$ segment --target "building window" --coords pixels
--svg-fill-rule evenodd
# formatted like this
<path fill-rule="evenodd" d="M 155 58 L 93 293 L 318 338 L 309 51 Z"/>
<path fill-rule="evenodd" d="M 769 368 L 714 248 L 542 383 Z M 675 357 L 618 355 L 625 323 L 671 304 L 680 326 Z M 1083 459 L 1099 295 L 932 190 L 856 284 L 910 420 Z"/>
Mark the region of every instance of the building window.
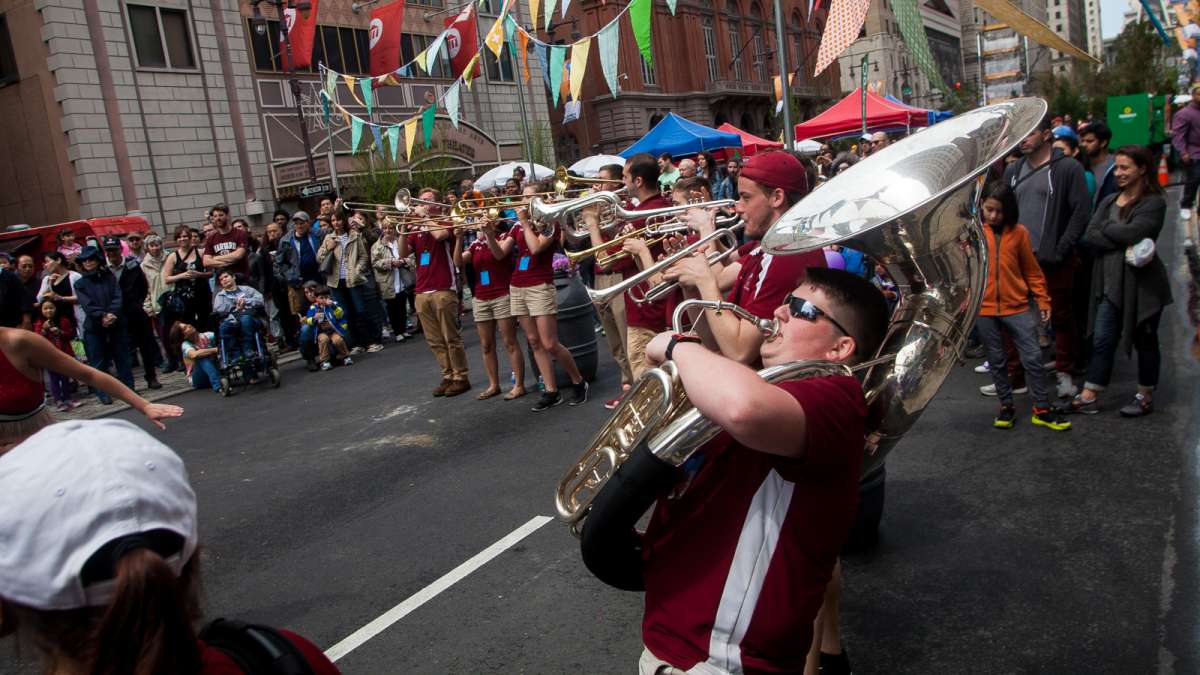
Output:
<path fill-rule="evenodd" d="M 647 63 L 643 56 L 639 56 L 639 60 L 641 64 L 642 81 L 645 86 L 656 86 L 656 81 L 655 66 L 649 63 Z"/>
<path fill-rule="evenodd" d="M 298 72 L 313 72 L 320 62 L 336 72 L 354 75 L 369 75 L 369 33 L 365 30 L 331 26 L 318 26 L 315 34 L 310 67 L 297 69 Z M 260 35 L 256 32 L 252 20 L 247 20 L 248 35 L 250 35 L 255 69 L 261 72 L 284 72 L 282 57 L 280 51 L 280 30 L 278 21 L 267 20 L 265 33 Z"/>
<path fill-rule="evenodd" d="M 20 80 L 17 68 L 9 30 L 7 23 L 6 16 L 0 14 L 0 87 Z"/>
<path fill-rule="evenodd" d="M 716 81 L 719 77 L 718 61 L 714 23 L 713 17 L 709 16 L 702 17 L 702 29 L 707 72 L 709 81 Z"/>
<path fill-rule="evenodd" d="M 498 60 L 490 48 L 484 47 L 481 51 L 483 60 L 485 65 L 489 81 L 498 82 L 515 82 L 515 71 L 511 54 L 511 50 L 507 49 L 502 50 L 501 55 Z"/>
<path fill-rule="evenodd" d="M 130 29 L 139 68 L 149 68 L 195 70 L 196 66 L 189 28 L 187 11 L 159 7 L 127 4 Z"/>
<path fill-rule="evenodd" d="M 479 5 L 479 13 L 482 15 L 498 16 L 499 10 L 501 3 L 499 0 L 483 0 Z M 424 4 L 422 3 L 411 2 L 407 4 Z M 437 6 L 441 6 L 439 2 Z"/>
<path fill-rule="evenodd" d="M 401 63 L 410 63 L 416 55 L 428 48 L 436 36 L 409 34 L 403 34 L 401 40 Z M 449 59 L 448 49 L 444 41 L 433 67 L 429 73 L 429 77 L 437 78 L 452 79 L 452 70 Z M 424 76 L 424 71 L 417 66 L 413 64 L 409 69 L 409 77 L 415 77 Z"/>
<path fill-rule="evenodd" d="M 731 19 L 728 23 L 728 29 L 729 51 L 731 57 L 730 70 L 733 79 L 738 80 L 742 79 L 743 75 L 742 71 L 740 35 L 740 28 L 738 22 Z"/>
<path fill-rule="evenodd" d="M 753 65 L 755 76 L 758 81 L 766 81 L 766 77 L 765 60 L 766 50 L 763 27 L 760 24 L 754 27 L 754 44 Z"/>
<path fill-rule="evenodd" d="M 412 0 L 406 4 L 440 8 L 444 6 L 443 0 Z"/>

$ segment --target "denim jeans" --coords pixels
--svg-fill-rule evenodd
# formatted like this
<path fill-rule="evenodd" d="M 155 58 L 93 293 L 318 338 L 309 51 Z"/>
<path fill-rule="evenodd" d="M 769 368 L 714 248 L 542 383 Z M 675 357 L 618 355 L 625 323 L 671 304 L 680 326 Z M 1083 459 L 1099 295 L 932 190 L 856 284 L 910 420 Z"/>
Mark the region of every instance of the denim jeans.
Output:
<path fill-rule="evenodd" d="M 107 373 L 115 363 L 117 379 L 131 389 L 135 387 L 130 362 L 130 355 L 124 321 L 119 318 L 115 323 L 107 327 L 102 327 L 99 322 L 89 321 L 84 333 L 85 348 L 90 366 Z M 97 396 L 102 401 L 111 400 L 107 393 L 97 390 Z"/>
<path fill-rule="evenodd" d="M 299 329 L 299 342 L 298 346 L 301 357 L 307 361 L 313 361 L 316 357 L 317 351 L 316 339 L 317 331 L 316 327 L 306 324 L 302 324 Z"/>
<path fill-rule="evenodd" d="M 1116 353 L 1120 341 L 1122 329 L 1122 310 L 1107 299 L 1102 299 L 1096 311 L 1093 333 L 1092 355 L 1088 366 L 1085 387 L 1097 391 L 1103 391 L 1110 382 Z M 1136 326 L 1132 340 L 1138 359 L 1138 386 L 1150 389 L 1155 388 L 1158 383 L 1161 365 L 1161 355 L 1157 334 L 1161 311 Z"/>
<path fill-rule="evenodd" d="M 191 376 L 191 383 L 194 388 L 199 389 L 209 387 L 214 391 L 220 391 L 220 373 L 214 358 L 210 357 L 206 357 L 195 361 L 194 367 Z"/>
<path fill-rule="evenodd" d="M 989 369 L 996 387 L 997 395 L 1003 405 L 1012 406 L 1012 389 L 1001 327 L 1008 333 L 1013 342 L 1026 373 L 1027 382 L 1033 396 L 1035 408 L 1048 408 L 1050 404 L 1048 390 L 1047 374 L 1042 359 L 1037 333 L 1037 320 L 1032 309 L 1019 314 L 1004 316 L 979 316 L 976 323 L 980 339 L 987 349 Z"/>
<path fill-rule="evenodd" d="M 381 342 L 381 323 L 377 321 L 376 305 L 378 305 L 378 295 L 365 283 L 352 287 L 347 287 L 344 281 L 339 281 L 338 287 L 332 289 L 334 297 L 347 313 L 353 340 L 356 346 L 365 346 Z"/>
<path fill-rule="evenodd" d="M 1181 198 L 1181 202 L 1180 207 L 1184 209 L 1191 209 L 1195 207 L 1197 191 L 1200 186 L 1200 158 L 1194 158 L 1191 162 L 1184 165 L 1185 183 Z"/>
<path fill-rule="evenodd" d="M 227 359 L 232 362 L 240 356 L 250 358 L 258 355 L 256 339 L 260 324 L 256 318 L 248 314 L 230 315 L 222 321 L 219 328 Z"/>

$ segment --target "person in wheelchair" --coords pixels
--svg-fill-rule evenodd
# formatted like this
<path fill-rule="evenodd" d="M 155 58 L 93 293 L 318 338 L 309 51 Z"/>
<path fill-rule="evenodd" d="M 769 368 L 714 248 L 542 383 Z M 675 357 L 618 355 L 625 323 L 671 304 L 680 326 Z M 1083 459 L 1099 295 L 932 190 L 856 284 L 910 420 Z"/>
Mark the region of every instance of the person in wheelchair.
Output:
<path fill-rule="evenodd" d="M 262 329 L 262 324 L 256 315 L 263 313 L 265 305 L 261 293 L 252 287 L 238 284 L 236 276 L 228 271 L 222 271 L 217 278 L 220 289 L 214 297 L 213 310 L 219 322 L 218 334 L 223 348 L 224 364 L 242 362 L 249 384 L 257 384 L 257 365 L 266 358 L 260 347 L 259 334 Z"/>

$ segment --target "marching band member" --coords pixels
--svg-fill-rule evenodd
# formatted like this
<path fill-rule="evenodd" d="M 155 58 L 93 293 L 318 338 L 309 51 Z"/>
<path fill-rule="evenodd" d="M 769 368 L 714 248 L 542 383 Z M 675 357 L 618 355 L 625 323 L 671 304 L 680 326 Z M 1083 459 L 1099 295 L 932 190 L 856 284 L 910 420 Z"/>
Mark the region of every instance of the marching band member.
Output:
<path fill-rule="evenodd" d="M 456 239 L 449 229 L 438 227 L 408 233 L 400 239 L 399 258 L 406 258 L 411 252 L 415 253 L 417 264 L 415 287 L 417 312 L 427 343 L 442 369 L 443 379 L 433 391 L 433 396 L 456 396 L 470 390 L 468 363 L 458 322 L 459 303 L 452 245 Z M 435 189 L 427 188 L 420 191 L 419 200 L 437 201 L 439 195 Z M 420 216 L 426 216 L 430 211 L 422 205 L 413 209 Z M 431 219 L 425 223 L 436 223 Z"/>
<path fill-rule="evenodd" d="M 774 256 L 764 252 L 758 242 L 772 224 L 808 192 L 806 173 L 800 162 L 790 153 L 777 151 L 756 155 L 744 163 L 739 176 L 737 212 L 745 222 L 745 235 L 750 241 L 738 251 L 746 253 L 730 264 L 709 265 L 703 253 L 680 260 L 663 273 L 666 280 L 680 282 L 688 296 L 711 300 L 727 300 L 744 308 L 761 318 L 768 318 L 783 299 L 804 277 L 806 268 L 826 267 L 823 252 L 817 251 L 794 255 Z M 757 329 L 731 315 L 705 310 L 706 321 L 696 323 L 706 343 L 726 356 L 747 364 L 758 361 L 762 337 Z M 715 214 L 709 210 L 693 209 L 682 216 L 702 235 L 710 234 L 715 225 Z M 729 296 L 721 298 L 726 288 Z"/>
<path fill-rule="evenodd" d="M 496 330 L 498 325 L 515 379 L 514 387 L 503 397 L 506 401 L 525 395 L 524 360 L 516 335 L 517 321 L 511 310 L 510 283 L 514 269 L 512 240 L 508 232 L 497 232 L 495 222 L 485 220 L 480 227 L 480 235 L 466 248 L 466 261 L 473 283 L 473 311 L 475 327 L 479 336 L 485 369 L 489 383 L 488 388 L 476 397 L 481 401 L 500 393 L 499 369 L 496 351 Z"/>
<path fill-rule="evenodd" d="M 589 385 L 583 378 L 570 352 L 559 342 L 557 332 L 557 306 L 556 291 L 553 281 L 553 256 L 559 244 L 559 229 L 557 225 L 549 232 L 544 232 L 535 226 L 526 207 L 517 208 L 518 223 L 509 232 L 511 243 L 498 243 L 502 251 L 516 249 L 516 268 L 510 280 L 511 313 L 516 317 L 533 351 L 535 361 L 543 378 L 545 391 L 531 410 L 539 412 L 558 405 L 564 400 L 558 389 L 553 365 L 556 359 L 572 382 L 572 393 L 568 405 L 574 406 L 586 403 Z M 531 185 L 525 192 L 531 193 L 536 189 Z"/>
<path fill-rule="evenodd" d="M 659 500 L 642 541 L 645 606 L 640 673 L 668 675 L 685 672 L 799 672 L 816 670 L 815 649 L 809 657 L 816 619 L 841 548 L 855 518 L 867 407 L 858 379 L 848 376 L 816 377 L 770 384 L 737 360 L 712 352 L 689 336 L 660 333 L 647 347 L 646 357 L 653 365 L 672 359 L 693 406 L 726 431 L 695 453 L 701 464 L 688 474 L 683 494 Z M 780 323 L 779 334 L 761 346 L 764 366 L 802 360 L 826 360 L 850 365 L 875 354 L 889 326 L 887 304 L 879 291 L 866 280 L 840 270 L 813 269 L 772 313 Z"/>
<path fill-rule="evenodd" d="M 626 353 L 627 335 L 626 311 L 624 297 L 620 296 L 605 304 L 597 304 L 596 308 L 611 353 L 620 371 L 622 390 L 628 390 L 633 382 L 632 370 Z M 630 260 L 616 261 L 604 269 L 599 264 L 595 264 L 594 286 L 595 290 L 602 290 L 620 283 L 624 278 L 624 270 L 633 264 Z M 611 238 L 601 232 L 598 217 L 589 222 L 590 246 L 595 247 L 605 243 Z M 599 171 L 599 178 L 610 180 L 622 180 L 623 166 L 618 164 L 603 166 Z M 605 403 L 606 408 L 613 409 L 620 401 L 619 397 Z"/>

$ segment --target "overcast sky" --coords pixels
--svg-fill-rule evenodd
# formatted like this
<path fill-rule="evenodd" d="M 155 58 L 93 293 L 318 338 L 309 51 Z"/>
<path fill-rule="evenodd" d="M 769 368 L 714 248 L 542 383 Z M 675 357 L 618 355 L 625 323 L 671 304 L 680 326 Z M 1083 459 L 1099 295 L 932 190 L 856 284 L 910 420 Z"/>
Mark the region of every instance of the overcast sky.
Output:
<path fill-rule="evenodd" d="M 1102 36 L 1105 38 L 1113 37 L 1120 33 L 1123 21 L 1123 14 L 1129 7 L 1129 0 L 1100 0 L 1101 4 L 1101 12 Z M 1136 2 L 1139 0 L 1132 0 Z"/>

